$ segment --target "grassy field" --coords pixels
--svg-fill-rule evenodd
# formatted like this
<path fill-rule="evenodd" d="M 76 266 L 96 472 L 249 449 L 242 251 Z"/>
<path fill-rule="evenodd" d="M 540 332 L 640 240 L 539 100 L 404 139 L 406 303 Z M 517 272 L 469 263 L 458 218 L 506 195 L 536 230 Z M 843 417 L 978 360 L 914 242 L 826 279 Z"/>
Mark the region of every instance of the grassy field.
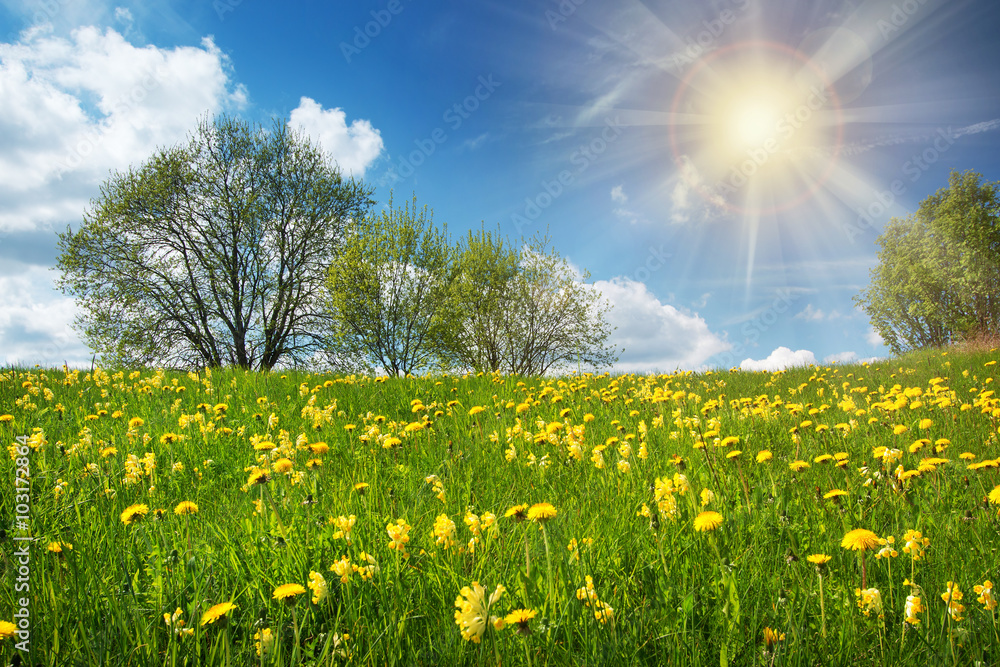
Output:
<path fill-rule="evenodd" d="M 675 665 L 999 664 L 1000 644 L 993 579 L 1000 564 L 997 352 L 933 352 L 868 365 L 796 369 L 781 373 L 715 373 L 644 376 L 345 378 L 292 372 L 257 374 L 225 369 L 188 373 L 11 369 L 0 371 L 0 442 L 10 451 L 0 466 L 0 569 L 0 658 L 44 665 L 261 665 L 626 664 Z"/>

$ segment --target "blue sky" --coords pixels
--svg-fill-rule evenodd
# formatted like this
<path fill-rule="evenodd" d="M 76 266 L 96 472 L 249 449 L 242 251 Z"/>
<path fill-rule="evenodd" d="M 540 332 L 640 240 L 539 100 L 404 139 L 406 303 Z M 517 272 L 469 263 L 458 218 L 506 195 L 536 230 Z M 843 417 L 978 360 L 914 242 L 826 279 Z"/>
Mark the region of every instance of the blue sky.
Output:
<path fill-rule="evenodd" d="M 482 223 L 517 238 L 547 231 L 555 248 L 575 265 L 589 270 L 595 286 L 613 305 L 614 342 L 625 350 L 616 371 L 646 371 L 722 367 L 766 368 L 871 358 L 888 352 L 852 300 L 875 262 L 875 240 L 889 217 L 908 215 L 929 194 L 946 185 L 950 169 L 980 171 L 988 181 L 1000 180 L 1000 45 L 1000 6 L 993 0 L 672 0 L 507 2 L 394 0 L 348 3 L 291 3 L 58 0 L 0 2 L 0 300 L 0 363 L 89 364 L 91 353 L 72 329 L 73 300 L 53 290 L 57 230 L 76 225 L 107 174 L 141 162 L 159 146 L 181 143 L 203 115 L 229 112 L 260 123 L 284 116 L 322 145 L 343 168 L 375 186 L 379 202 L 416 195 L 455 236 Z"/>

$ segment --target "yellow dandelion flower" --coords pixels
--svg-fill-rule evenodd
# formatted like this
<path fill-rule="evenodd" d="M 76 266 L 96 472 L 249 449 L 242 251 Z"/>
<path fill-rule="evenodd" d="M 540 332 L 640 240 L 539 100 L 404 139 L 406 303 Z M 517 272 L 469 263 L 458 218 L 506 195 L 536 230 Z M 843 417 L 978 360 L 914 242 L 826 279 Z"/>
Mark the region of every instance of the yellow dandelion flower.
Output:
<path fill-rule="evenodd" d="M 694 519 L 694 529 L 699 532 L 707 532 L 714 531 L 723 523 L 723 519 L 722 515 L 714 511 L 703 511 Z"/>
<path fill-rule="evenodd" d="M 543 524 L 557 515 L 557 511 L 555 507 L 548 503 L 537 503 L 528 508 L 527 517 L 530 520 Z"/>
<path fill-rule="evenodd" d="M 266 471 L 258 468 L 253 470 L 250 475 L 247 482 L 248 486 L 259 485 L 265 484 L 271 479 Z"/>
<path fill-rule="evenodd" d="M 864 550 L 873 549 L 880 544 L 878 536 L 872 531 L 865 529 L 855 529 L 848 532 L 842 540 L 841 544 L 842 548 L 858 551 Z"/>
<path fill-rule="evenodd" d="M 524 521 L 527 517 L 528 504 L 519 504 L 511 507 L 505 512 L 505 518 L 509 518 L 513 517 L 516 521 Z"/>
<path fill-rule="evenodd" d="M 174 512 L 175 515 L 184 515 L 193 514 L 198 512 L 198 506 L 194 502 L 188 501 L 182 501 L 175 507 Z"/>
<path fill-rule="evenodd" d="M 306 590 L 302 585 L 295 583 L 290 583 L 281 585 L 274 589 L 272 599 L 283 601 L 294 605 L 295 597 L 306 592 Z"/>
<path fill-rule="evenodd" d="M 231 602 L 225 602 L 214 605 L 203 614 L 200 625 L 203 627 L 209 624 L 213 624 L 220 620 L 224 620 L 229 612 L 237 607 Z"/>
<path fill-rule="evenodd" d="M 761 450 L 756 457 L 756 463 L 762 463 L 767 462 L 772 460 L 773 456 L 772 452 L 768 450 Z"/>
<path fill-rule="evenodd" d="M 518 634 L 530 634 L 529 621 L 537 616 L 537 611 L 532 609 L 516 609 L 508 614 L 504 619 L 507 626 L 515 626 Z"/>
<path fill-rule="evenodd" d="M 145 504 L 133 504 L 123 511 L 120 516 L 122 522 L 127 526 L 140 521 L 149 511 L 149 507 Z"/>

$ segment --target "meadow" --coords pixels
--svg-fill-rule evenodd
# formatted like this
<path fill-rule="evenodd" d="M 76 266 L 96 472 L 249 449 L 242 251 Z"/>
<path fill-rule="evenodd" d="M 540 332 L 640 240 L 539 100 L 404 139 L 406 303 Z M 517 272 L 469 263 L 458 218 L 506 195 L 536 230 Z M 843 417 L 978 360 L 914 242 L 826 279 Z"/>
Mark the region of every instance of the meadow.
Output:
<path fill-rule="evenodd" d="M 730 665 L 997 665 L 1000 640 L 993 580 L 1000 562 L 1000 399 L 995 395 L 998 351 L 931 351 L 870 364 L 803 368 L 774 373 L 714 372 L 659 375 L 574 375 L 546 378 L 479 375 L 388 378 L 211 369 L 193 371 L 0 369 L 0 441 L 9 453 L 0 465 L 0 660 L 43 665 Z"/>

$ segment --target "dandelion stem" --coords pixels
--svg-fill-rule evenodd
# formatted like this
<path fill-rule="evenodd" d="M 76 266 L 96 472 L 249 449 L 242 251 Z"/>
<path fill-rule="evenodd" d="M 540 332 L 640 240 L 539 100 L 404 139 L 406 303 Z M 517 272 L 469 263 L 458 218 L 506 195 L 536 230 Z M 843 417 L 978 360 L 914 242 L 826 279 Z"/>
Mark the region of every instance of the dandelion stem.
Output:
<path fill-rule="evenodd" d="M 528 542 L 528 535 L 526 530 L 524 536 L 525 559 L 526 567 L 526 577 L 530 577 L 530 556 Z"/>
<path fill-rule="evenodd" d="M 821 611 L 821 636 L 826 639 L 825 616 L 824 592 L 823 590 L 823 577 L 821 573 L 818 574 L 819 580 L 820 599 Z"/>
<path fill-rule="evenodd" d="M 546 605 L 546 612 L 551 596 L 552 598 L 552 567 L 549 543 L 547 537 L 547 532 L 545 528 L 544 523 L 540 523 L 540 528 L 542 532 L 546 554 L 547 568 L 547 582 Z"/>

